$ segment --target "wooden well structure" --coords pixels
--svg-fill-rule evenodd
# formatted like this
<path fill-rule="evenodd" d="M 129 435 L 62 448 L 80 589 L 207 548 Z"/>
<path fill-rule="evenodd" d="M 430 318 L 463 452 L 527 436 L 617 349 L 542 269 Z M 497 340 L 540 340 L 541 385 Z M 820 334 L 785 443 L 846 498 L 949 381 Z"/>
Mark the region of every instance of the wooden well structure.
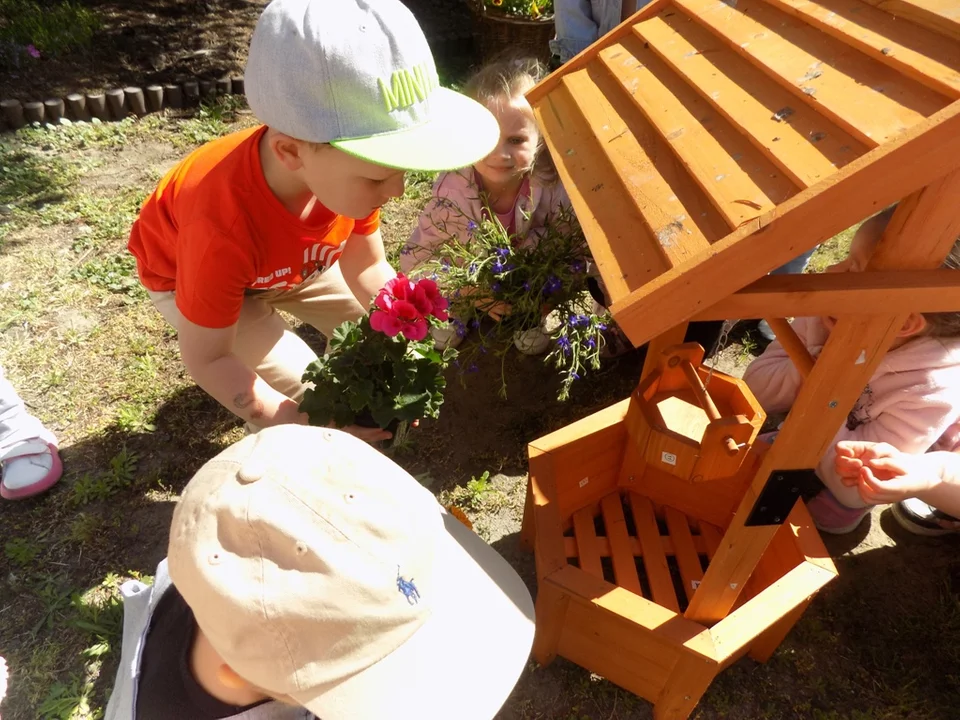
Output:
<path fill-rule="evenodd" d="M 836 572 L 799 496 L 798 472 L 816 467 L 909 313 L 960 310 L 958 273 L 940 268 L 960 233 L 960 5 L 950 0 L 656 0 L 527 93 L 613 301 L 612 313 L 634 344 L 651 343 L 638 389 L 626 400 L 530 444 L 530 477 L 522 538 L 535 551 L 538 577 L 536 659 L 544 664 L 561 655 L 652 701 L 656 718 L 686 718 L 718 672 L 747 653 L 762 662 L 775 650 L 815 594 Z M 804 380 L 796 402 L 769 450 L 753 444 L 763 415 L 743 383 L 703 367 L 700 348 L 681 345 L 689 320 L 768 318 Z M 899 200 L 893 219 L 864 273 L 784 276 L 766 273 Z M 783 317 L 835 315 L 838 324 L 819 356 L 812 359 Z"/>

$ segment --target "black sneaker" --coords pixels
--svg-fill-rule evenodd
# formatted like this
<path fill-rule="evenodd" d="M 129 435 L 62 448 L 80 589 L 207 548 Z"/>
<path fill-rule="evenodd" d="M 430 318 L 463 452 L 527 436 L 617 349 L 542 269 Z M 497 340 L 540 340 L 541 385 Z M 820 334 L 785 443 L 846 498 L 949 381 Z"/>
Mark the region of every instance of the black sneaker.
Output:
<path fill-rule="evenodd" d="M 905 530 L 914 534 L 925 536 L 941 536 L 960 532 L 960 519 L 943 512 L 916 498 L 912 498 L 900 502 L 893 505 L 891 510 L 894 518 Z"/>

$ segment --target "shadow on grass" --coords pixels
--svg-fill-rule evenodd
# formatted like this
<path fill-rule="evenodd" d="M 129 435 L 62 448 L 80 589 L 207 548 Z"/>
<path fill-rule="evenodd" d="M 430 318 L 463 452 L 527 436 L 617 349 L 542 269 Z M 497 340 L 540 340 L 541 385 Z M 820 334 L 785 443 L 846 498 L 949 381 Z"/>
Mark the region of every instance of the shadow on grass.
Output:
<path fill-rule="evenodd" d="M 237 420 L 194 385 L 171 396 L 156 413 L 153 433 L 139 433 L 116 426 L 61 450 L 66 475 L 50 492 L 33 500 L 4 504 L 0 527 L 6 546 L 0 562 L 0 595 L 3 599 L 0 615 L 0 636 L 13 673 L 10 697 L 4 707 L 4 718 L 73 717 L 69 713 L 87 701 L 95 708 L 104 702 L 113 682 L 120 646 L 120 608 L 114 603 L 100 609 L 98 603 L 115 595 L 121 578 L 140 575 L 152 576 L 159 561 L 165 556 L 170 522 L 177 497 L 197 469 L 240 435 Z M 20 551 L 11 556 L 11 540 Z"/>

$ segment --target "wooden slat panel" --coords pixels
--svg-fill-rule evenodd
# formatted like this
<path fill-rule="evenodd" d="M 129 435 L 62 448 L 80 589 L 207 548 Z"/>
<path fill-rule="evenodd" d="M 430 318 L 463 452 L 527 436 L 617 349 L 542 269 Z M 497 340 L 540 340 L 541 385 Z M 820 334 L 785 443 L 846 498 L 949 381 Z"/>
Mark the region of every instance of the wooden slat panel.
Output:
<path fill-rule="evenodd" d="M 639 345 L 729 295 L 823 241 L 862 220 L 877 208 L 886 206 L 960 167 L 960 103 L 955 103 L 936 116 L 908 130 L 901 138 L 878 148 L 852 162 L 831 178 L 799 194 L 756 222 L 737 231 L 712 246 L 711 252 L 665 274 L 611 307 L 617 322 L 635 345 Z"/>
<path fill-rule="evenodd" d="M 580 569 L 603 580 L 603 573 L 593 516 L 590 508 L 584 508 L 573 514 L 574 533 L 577 543 Z"/>
<path fill-rule="evenodd" d="M 726 40 L 731 48 L 780 81 L 798 97 L 826 114 L 865 144 L 886 142 L 949 104 L 947 98 L 884 66 L 823 33 L 813 32 L 803 22 L 757 0 L 738 0 L 736 9 L 715 0 L 676 0 L 676 5 Z"/>
<path fill-rule="evenodd" d="M 729 121 L 739 128 L 759 149 L 798 185 L 807 187 L 832 174 L 839 168 L 866 152 L 868 148 L 839 127 L 804 104 L 730 49 L 720 40 L 692 20 L 679 13 L 665 13 L 634 27 L 635 31 L 672 68 L 701 93 L 706 100 Z"/>
<path fill-rule="evenodd" d="M 787 13 L 793 14 L 845 43 L 857 48 L 869 56 L 911 77 L 930 88 L 949 97 L 960 98 L 960 43 L 920 27 L 906 23 L 887 13 L 874 9 L 860 0 L 819 0 L 815 3 L 808 0 L 766 0 Z"/>
<path fill-rule="evenodd" d="M 960 42 L 960 7 L 955 0 L 866 0 L 868 3 L 902 18 L 908 19 L 922 26 L 956 40 Z"/>
<path fill-rule="evenodd" d="M 651 701 L 655 700 L 670 671 L 660 666 L 660 659 L 650 652 L 648 643 L 628 640 L 637 635 L 631 632 L 625 621 L 599 613 L 572 602 L 567 614 L 567 625 L 560 639 L 558 650 L 560 655 L 634 693 Z"/>
<path fill-rule="evenodd" d="M 598 162 L 604 155 L 604 151 L 590 127 L 584 120 L 576 99 L 570 95 L 564 80 L 534 111 L 558 170 L 586 236 L 591 243 L 592 254 L 601 272 L 611 296 L 618 297 L 654 278 L 666 270 L 669 264 L 652 237 L 640 238 L 646 223 L 636 203 L 624 189 L 612 166 L 607 162 Z M 617 123 L 617 117 L 612 112 L 606 122 Z"/>
<path fill-rule="evenodd" d="M 622 43 L 602 50 L 599 58 L 669 144 L 671 149 L 732 228 L 740 226 L 795 194 L 798 188 L 713 110 L 637 37 L 623 38 Z"/>
<path fill-rule="evenodd" d="M 571 558 L 577 558 L 578 552 L 576 538 L 565 536 L 563 540 L 566 557 Z M 599 552 L 601 558 L 611 557 L 610 544 L 607 537 L 597 537 L 596 541 Z M 636 557 L 643 557 L 643 548 L 638 538 L 630 536 L 628 540 L 631 554 Z M 668 536 L 661 536 L 660 541 L 663 552 L 667 557 L 674 554 L 673 540 Z M 703 538 L 695 535 L 693 539 L 695 548 L 699 554 L 708 554 L 708 546 Z"/>
<path fill-rule="evenodd" d="M 900 270 L 853 273 L 815 273 L 771 275 L 760 279 L 696 315 L 695 320 L 746 319 L 769 315 L 784 317 L 886 313 L 892 307 L 909 307 L 916 312 L 952 312 L 960 308 L 960 274 L 951 269 L 931 270 Z"/>
<path fill-rule="evenodd" d="M 643 594 L 627 529 L 620 496 L 619 494 L 611 494 L 601 499 L 601 506 L 616 582 L 618 586 L 642 596 Z"/>
<path fill-rule="evenodd" d="M 679 606 L 666 558 L 661 543 L 659 530 L 651 501 L 647 498 L 631 492 L 628 497 L 639 541 L 643 549 L 644 564 L 654 602 L 675 612 L 679 612 Z"/>
<path fill-rule="evenodd" d="M 584 117 L 592 121 L 597 143 L 596 147 L 617 170 L 619 179 L 618 190 L 634 198 L 648 233 L 636 228 L 633 252 L 650 252 L 637 241 L 646 243 L 653 237 L 660 253 L 672 264 L 681 263 L 728 233 L 729 227 L 702 192 L 689 178 L 655 130 L 612 78 L 601 68 L 592 66 L 585 71 L 568 76 L 563 82 L 576 96 Z M 599 234 L 585 230 L 596 255 L 599 243 L 602 256 L 610 229 L 605 226 Z M 617 296 L 616 288 L 607 283 L 611 296 Z M 612 185 L 597 190 L 613 190 Z"/>
<path fill-rule="evenodd" d="M 622 401 L 547 435 L 530 442 L 528 452 L 548 452 L 553 469 L 557 495 L 557 510 L 562 522 L 566 523 L 574 510 L 599 502 L 602 497 L 615 489 L 622 462 L 624 447 L 626 443 L 626 428 L 623 422 L 629 401 Z"/>
<path fill-rule="evenodd" d="M 703 577 L 703 569 L 694 545 L 691 532 L 687 518 L 682 512 L 670 507 L 664 507 L 664 514 L 671 537 L 674 543 L 675 554 L 687 599 L 691 601 Z"/>
<path fill-rule="evenodd" d="M 712 210 L 709 203 L 674 160 L 669 149 L 644 116 L 633 107 L 623 90 L 600 68 L 591 65 L 587 70 L 567 76 L 563 83 L 578 101 L 584 120 L 589 123 L 604 154 L 619 176 L 621 188 L 634 198 L 651 236 L 656 238 L 660 250 L 671 265 L 678 265 L 708 247 L 709 243 L 726 235 L 729 229 Z"/>
<path fill-rule="evenodd" d="M 711 561 L 719 547 L 722 539 L 722 530 L 714 526 L 704 522 L 700 522 L 700 532 L 705 548 L 705 553 Z"/>

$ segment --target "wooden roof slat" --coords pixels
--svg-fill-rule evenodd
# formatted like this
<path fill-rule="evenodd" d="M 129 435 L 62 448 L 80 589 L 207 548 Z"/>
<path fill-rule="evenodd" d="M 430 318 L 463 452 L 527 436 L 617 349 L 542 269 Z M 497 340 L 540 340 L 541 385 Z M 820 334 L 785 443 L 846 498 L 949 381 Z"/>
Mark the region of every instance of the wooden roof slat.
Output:
<path fill-rule="evenodd" d="M 641 344 L 732 294 L 806 250 L 846 229 L 878 209 L 897 201 L 909 193 L 936 180 L 957 167 L 960 156 L 960 103 L 955 103 L 936 116 L 910 129 L 902 136 L 857 159 L 823 183 L 802 192 L 756 222 L 755 226 L 745 226 L 712 246 L 710 255 L 704 255 L 679 268 L 664 273 L 627 298 L 613 304 L 611 309 L 620 326 L 635 345 Z"/>
<path fill-rule="evenodd" d="M 954 0 L 865 0 L 870 4 L 901 18 L 906 19 L 951 38 L 960 41 L 960 5 Z"/>
<path fill-rule="evenodd" d="M 865 144 L 872 147 L 890 140 L 948 105 L 948 99 L 822 32 L 814 32 L 802 21 L 758 0 L 730 0 L 730 5 L 718 0 L 675 0 L 675 5 L 727 42 L 732 49 L 751 61 L 802 100 L 825 114 Z"/>
<path fill-rule="evenodd" d="M 877 9 L 859 0 L 766 0 L 773 5 L 802 19 L 806 22 L 845 43 L 854 46 L 869 56 L 911 77 L 930 88 L 951 98 L 960 98 L 960 43 L 920 26 L 907 23 L 888 13 Z"/>
<path fill-rule="evenodd" d="M 732 229 L 740 226 L 794 195 L 799 189 L 749 142 L 712 108 L 634 35 L 602 51 L 598 57 L 669 145 L 692 178 L 704 191 Z"/>
<path fill-rule="evenodd" d="M 705 100 L 750 138 L 758 148 L 799 186 L 809 187 L 867 151 L 867 146 L 796 98 L 747 61 L 727 48 L 726 44 L 694 21 L 679 13 L 665 12 L 633 27 L 634 32 L 677 73 L 700 91 Z"/>
<path fill-rule="evenodd" d="M 534 111 L 549 149 L 556 161 L 558 172 L 571 200 L 586 236 L 591 239 L 591 252 L 604 277 L 608 292 L 615 297 L 620 297 L 664 272 L 670 265 L 653 240 L 643 243 L 638 240 L 644 231 L 645 221 L 638 205 L 622 186 L 609 162 L 597 162 L 597 158 L 604 156 L 603 147 L 585 120 L 575 99 L 569 94 L 565 78 L 550 95 L 535 107 Z M 611 112 L 609 123 L 618 123 L 616 115 Z"/>
<path fill-rule="evenodd" d="M 615 170 L 623 192 L 634 198 L 651 237 L 656 239 L 659 248 L 673 267 L 689 259 L 729 232 L 729 226 L 683 170 L 657 132 L 629 100 L 624 91 L 602 68 L 591 67 L 565 77 L 564 82 L 571 94 L 579 99 L 578 108 L 585 122 L 593 128 L 601 151 Z"/>

